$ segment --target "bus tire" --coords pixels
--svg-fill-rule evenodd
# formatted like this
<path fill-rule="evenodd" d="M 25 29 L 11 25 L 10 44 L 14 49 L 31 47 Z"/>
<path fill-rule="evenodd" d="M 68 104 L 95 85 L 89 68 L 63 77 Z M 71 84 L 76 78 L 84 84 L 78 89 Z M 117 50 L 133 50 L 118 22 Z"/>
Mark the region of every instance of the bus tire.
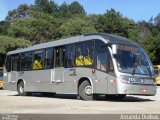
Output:
<path fill-rule="evenodd" d="M 86 80 L 82 82 L 79 87 L 79 92 L 78 90 L 80 98 L 83 100 L 93 100 L 92 87 L 89 81 Z"/>
<path fill-rule="evenodd" d="M 22 81 L 20 81 L 17 86 L 18 95 L 23 96 L 27 95 L 27 92 L 25 92 L 24 87 L 24 82 Z"/>

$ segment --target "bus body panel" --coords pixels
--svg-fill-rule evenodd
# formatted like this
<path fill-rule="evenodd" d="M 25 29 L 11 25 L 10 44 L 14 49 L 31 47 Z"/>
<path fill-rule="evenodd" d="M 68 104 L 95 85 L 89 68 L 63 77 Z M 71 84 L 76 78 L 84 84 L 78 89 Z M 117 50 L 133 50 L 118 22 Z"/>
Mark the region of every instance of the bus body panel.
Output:
<path fill-rule="evenodd" d="M 4 77 L 3 75 L 4 81 L 4 89 L 6 89 L 16 91 L 17 89 L 17 84 L 16 83 L 17 79 L 16 78 L 18 77 L 15 78 L 16 75 L 17 77 L 17 72 L 16 71 L 12 71 L 7 73 L 4 71 Z M 13 78 L 12 79 L 12 77 L 13 77 Z"/>

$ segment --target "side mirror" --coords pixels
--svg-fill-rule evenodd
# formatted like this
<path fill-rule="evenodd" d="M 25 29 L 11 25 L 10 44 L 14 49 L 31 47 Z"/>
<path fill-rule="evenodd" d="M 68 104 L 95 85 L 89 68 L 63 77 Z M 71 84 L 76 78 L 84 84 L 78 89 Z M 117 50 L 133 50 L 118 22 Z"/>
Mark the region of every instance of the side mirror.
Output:
<path fill-rule="evenodd" d="M 112 51 L 113 55 L 117 54 L 117 45 L 113 44 L 112 47 Z"/>

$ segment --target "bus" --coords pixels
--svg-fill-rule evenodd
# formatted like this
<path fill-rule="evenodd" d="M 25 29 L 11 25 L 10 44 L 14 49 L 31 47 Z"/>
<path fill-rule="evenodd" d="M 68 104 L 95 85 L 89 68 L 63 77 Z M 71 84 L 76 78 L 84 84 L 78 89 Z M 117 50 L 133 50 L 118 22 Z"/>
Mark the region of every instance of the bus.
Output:
<path fill-rule="evenodd" d="M 3 69 L 4 68 L 0 67 L 0 89 L 3 89 Z"/>
<path fill-rule="evenodd" d="M 96 99 L 99 95 L 103 95 L 113 97 L 117 99 L 121 99 L 128 95 L 151 95 L 151 96 L 156 94 L 156 86 L 155 79 L 154 70 L 150 61 L 146 53 L 142 47 L 135 43 L 123 37 L 110 34 L 100 33 L 90 33 L 65 39 L 39 44 L 23 49 L 7 52 L 4 70 L 4 75 L 5 87 L 6 89 L 18 91 L 18 95 L 30 95 L 35 92 L 41 93 L 64 94 L 76 94 L 78 99 L 87 100 L 91 100 Z"/>
<path fill-rule="evenodd" d="M 154 68 L 155 71 L 157 76 L 156 79 L 157 86 L 158 85 L 160 85 L 160 65 L 155 65 Z"/>

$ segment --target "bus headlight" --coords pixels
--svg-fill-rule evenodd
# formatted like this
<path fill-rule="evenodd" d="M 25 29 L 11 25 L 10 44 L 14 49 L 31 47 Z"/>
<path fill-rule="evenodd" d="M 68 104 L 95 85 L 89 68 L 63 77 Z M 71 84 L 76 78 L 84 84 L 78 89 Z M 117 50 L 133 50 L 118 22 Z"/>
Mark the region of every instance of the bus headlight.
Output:
<path fill-rule="evenodd" d="M 122 78 L 121 77 L 121 82 L 126 83 L 130 83 L 130 81 L 126 79 Z"/>

